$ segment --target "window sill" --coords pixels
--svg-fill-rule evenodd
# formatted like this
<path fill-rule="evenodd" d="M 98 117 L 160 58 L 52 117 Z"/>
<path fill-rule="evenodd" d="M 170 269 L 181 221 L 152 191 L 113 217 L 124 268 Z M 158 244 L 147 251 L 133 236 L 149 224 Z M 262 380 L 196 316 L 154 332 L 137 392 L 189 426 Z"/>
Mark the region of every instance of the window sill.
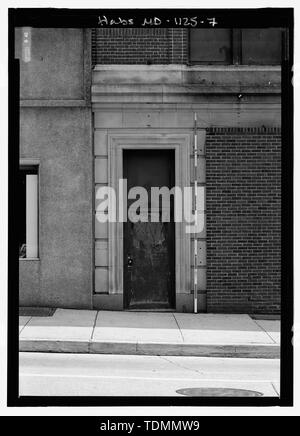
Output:
<path fill-rule="evenodd" d="M 222 64 L 218 63 L 212 64 L 193 61 L 188 66 L 187 64 L 187 69 L 197 70 L 204 71 L 211 70 L 212 68 L 216 70 L 237 71 L 249 71 L 247 70 L 254 71 L 281 71 L 281 64 L 264 64 L 266 65 L 258 64 Z"/>
<path fill-rule="evenodd" d="M 19 261 L 40 261 L 40 258 L 19 258 Z"/>
<path fill-rule="evenodd" d="M 164 70 L 177 72 L 180 71 L 185 71 L 191 69 L 210 70 L 211 68 L 219 70 L 234 70 L 232 71 L 241 70 L 258 70 L 265 71 L 269 70 L 280 71 L 282 66 L 279 64 L 262 65 L 256 64 L 243 64 L 245 65 L 237 64 L 206 63 L 202 62 L 192 61 L 188 64 L 157 64 L 153 65 L 137 64 L 96 64 L 93 69 L 94 73 L 97 72 L 102 72 L 100 73 L 108 72 L 112 73 L 116 72 L 119 74 L 125 71 L 129 73 L 132 72 L 136 75 L 136 72 L 159 72 Z"/>

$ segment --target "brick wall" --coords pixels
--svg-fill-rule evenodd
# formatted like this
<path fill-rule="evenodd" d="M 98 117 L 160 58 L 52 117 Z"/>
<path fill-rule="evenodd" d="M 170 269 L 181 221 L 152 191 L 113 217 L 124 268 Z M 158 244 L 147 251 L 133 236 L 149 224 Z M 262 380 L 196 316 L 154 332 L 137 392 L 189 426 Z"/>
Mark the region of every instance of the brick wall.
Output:
<path fill-rule="evenodd" d="M 240 312 L 276 314 L 280 312 L 280 286 L 281 264 L 280 243 L 281 219 L 281 138 L 279 129 L 274 128 L 266 131 L 257 129 L 216 128 L 208 130 L 206 143 L 207 201 L 207 312 Z"/>
<path fill-rule="evenodd" d="M 149 28 L 145 29 L 141 28 L 103 28 L 98 29 L 93 29 L 92 36 L 92 59 L 93 65 L 98 64 L 181 64 L 187 63 L 188 59 L 188 33 L 186 29 Z"/>

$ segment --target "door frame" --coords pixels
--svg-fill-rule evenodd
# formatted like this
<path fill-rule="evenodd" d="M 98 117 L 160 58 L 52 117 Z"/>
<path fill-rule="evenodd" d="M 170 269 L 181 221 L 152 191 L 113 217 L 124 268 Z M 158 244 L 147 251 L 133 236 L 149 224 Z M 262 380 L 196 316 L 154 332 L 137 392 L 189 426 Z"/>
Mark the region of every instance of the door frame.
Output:
<path fill-rule="evenodd" d="M 176 134 L 164 133 L 149 133 L 149 130 L 144 131 L 140 130 L 139 133 L 133 132 L 110 132 L 108 136 L 108 147 L 109 151 L 108 160 L 108 178 L 109 186 L 115 189 L 117 197 L 117 218 L 119 215 L 119 206 L 118 202 L 119 194 L 119 179 L 123 178 L 123 150 L 132 149 L 132 150 L 163 149 L 175 150 L 175 185 L 182 188 L 190 186 L 190 156 L 192 144 L 192 135 L 189 133 L 180 133 Z M 109 269 L 108 286 L 109 294 L 123 294 L 124 287 L 123 278 L 124 263 L 123 260 L 123 222 L 108 223 L 108 257 Z M 190 281 L 191 270 L 190 255 L 191 235 L 185 233 L 186 222 L 175 223 L 175 299 L 177 294 L 182 293 L 186 294 L 191 292 Z"/>

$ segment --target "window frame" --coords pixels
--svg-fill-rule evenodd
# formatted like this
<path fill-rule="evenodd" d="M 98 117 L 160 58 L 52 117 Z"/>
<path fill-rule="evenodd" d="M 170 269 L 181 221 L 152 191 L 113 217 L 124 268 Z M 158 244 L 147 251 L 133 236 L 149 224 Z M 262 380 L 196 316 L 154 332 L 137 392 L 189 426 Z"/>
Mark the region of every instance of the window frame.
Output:
<path fill-rule="evenodd" d="M 224 63 L 221 61 L 212 61 L 208 62 L 204 61 L 192 61 L 191 58 L 191 34 L 192 30 L 198 30 L 196 29 L 188 29 L 188 61 L 190 65 L 214 65 L 212 66 L 220 65 L 229 66 L 227 65 L 232 65 L 233 59 L 233 49 L 232 51 L 233 43 L 233 30 L 235 29 L 228 29 L 231 31 L 230 34 L 231 52 L 231 56 L 232 62 L 230 63 Z"/>
<path fill-rule="evenodd" d="M 195 65 L 204 66 L 210 65 L 215 66 L 220 65 L 225 67 L 234 65 L 239 66 L 257 66 L 261 65 L 268 66 L 266 65 L 274 66 L 281 65 L 282 60 L 278 62 L 270 64 L 261 64 L 257 63 L 249 64 L 243 64 L 242 41 L 242 36 L 243 28 L 231 28 L 231 55 L 232 63 L 224 63 L 220 61 L 212 61 L 208 62 L 191 60 L 191 32 L 197 29 L 188 29 L 188 61 L 189 65 Z M 283 41 L 287 39 L 287 33 L 288 29 L 277 27 L 281 32 L 282 47 L 284 47 Z M 284 54 L 282 49 L 281 58 L 283 58 Z"/>

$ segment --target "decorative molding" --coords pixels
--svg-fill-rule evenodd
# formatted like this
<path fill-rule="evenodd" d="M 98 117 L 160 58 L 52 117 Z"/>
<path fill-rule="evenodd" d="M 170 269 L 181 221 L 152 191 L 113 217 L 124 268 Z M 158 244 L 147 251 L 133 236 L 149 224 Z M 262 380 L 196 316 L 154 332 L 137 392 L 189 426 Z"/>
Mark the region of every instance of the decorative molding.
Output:
<path fill-rule="evenodd" d="M 175 150 L 175 185 L 182 187 L 189 186 L 190 180 L 190 154 L 192 134 L 171 134 L 161 133 L 154 134 L 147 131 L 136 133 L 116 133 L 112 131 L 108 136 L 109 159 L 108 163 L 109 167 L 109 171 L 108 175 L 109 185 L 115 189 L 118 198 L 118 180 L 123 177 L 123 149 L 171 149 Z M 123 223 L 109 223 L 109 237 L 108 241 L 109 259 L 109 294 L 123 294 Z M 176 241 L 175 248 L 176 270 L 176 294 L 181 293 L 190 293 L 190 276 L 191 272 L 190 259 L 190 237 L 185 232 L 185 223 L 175 223 L 175 235 Z M 117 213 L 119 214 L 118 205 L 117 203 Z"/>
<path fill-rule="evenodd" d="M 113 71 L 132 71 L 136 73 L 138 71 L 182 71 L 237 71 L 255 72 L 256 71 L 274 71 L 281 72 L 281 65 L 215 65 L 196 65 L 174 64 L 160 64 L 148 65 L 138 64 L 140 65 L 132 64 L 97 64 L 93 67 L 95 71 L 102 71 L 106 70 Z"/>
<path fill-rule="evenodd" d="M 102 85 L 92 85 L 92 102 L 95 103 L 99 102 L 102 103 L 106 102 L 133 103 L 141 102 L 150 103 L 194 103 L 203 98 L 203 95 L 225 95 L 246 94 L 277 95 L 281 95 L 281 85 L 270 86 L 266 85 L 250 85 L 238 83 L 225 85 L 221 84 L 205 85 L 197 84 L 175 85 L 152 84 L 140 85 L 132 85 L 124 84 L 116 85 L 110 84 Z"/>
<path fill-rule="evenodd" d="M 214 103 L 195 104 L 187 106 L 180 103 L 171 105 L 167 104 L 148 105 L 143 103 L 133 105 L 129 104 L 119 104 L 107 106 L 105 104 L 93 103 L 94 117 L 94 127 L 97 129 L 115 129 L 120 128 L 133 129 L 141 129 L 148 128 L 148 130 L 161 129 L 161 130 L 172 129 L 193 129 L 194 123 L 194 112 L 197 112 L 198 128 L 223 127 L 243 128 L 241 127 L 280 127 L 281 123 L 281 111 L 280 102 L 274 103 L 238 103 L 234 100 L 230 103 L 223 103 L 219 102 L 219 107 Z"/>
<path fill-rule="evenodd" d="M 116 102 L 121 103 L 185 103 L 201 101 L 203 96 L 245 94 L 258 96 L 281 95 L 281 66 L 255 66 L 212 66 L 162 65 L 95 65 L 92 76 L 92 103 Z"/>

